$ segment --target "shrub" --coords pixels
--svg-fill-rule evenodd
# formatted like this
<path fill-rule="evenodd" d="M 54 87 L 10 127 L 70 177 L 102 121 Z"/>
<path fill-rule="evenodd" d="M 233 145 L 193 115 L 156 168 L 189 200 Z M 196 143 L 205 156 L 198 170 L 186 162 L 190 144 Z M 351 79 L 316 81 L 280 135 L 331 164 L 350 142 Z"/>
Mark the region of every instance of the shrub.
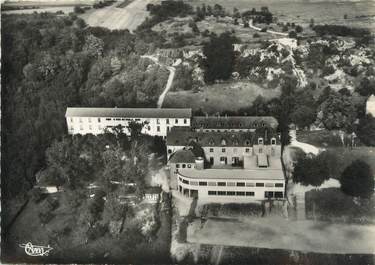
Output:
<path fill-rule="evenodd" d="M 54 214 L 50 211 L 48 210 L 44 210 L 40 212 L 39 215 L 40 222 L 43 224 L 47 224 L 48 223 L 54 218 Z"/>
<path fill-rule="evenodd" d="M 51 197 L 50 196 L 47 200 L 48 209 L 52 211 L 59 207 L 59 201 L 55 198 Z"/>
<path fill-rule="evenodd" d="M 253 36 L 253 38 L 259 38 L 261 36 L 257 33 L 254 33 Z"/>
<path fill-rule="evenodd" d="M 356 197 L 369 198 L 374 192 L 374 179 L 372 171 L 369 165 L 365 162 L 361 160 L 356 160 L 343 171 L 340 179 L 341 189 L 345 194 Z"/>
<path fill-rule="evenodd" d="M 42 200 L 43 200 L 44 196 L 40 188 L 35 188 L 31 190 L 31 198 L 33 202 L 38 203 Z"/>
<path fill-rule="evenodd" d="M 91 227 L 87 230 L 86 234 L 89 240 L 94 240 L 99 238 L 103 236 L 108 230 L 108 225 L 106 224 L 97 224 Z"/>
<path fill-rule="evenodd" d="M 79 6 L 75 6 L 74 9 L 74 13 L 79 14 L 85 13 L 85 10 Z"/>

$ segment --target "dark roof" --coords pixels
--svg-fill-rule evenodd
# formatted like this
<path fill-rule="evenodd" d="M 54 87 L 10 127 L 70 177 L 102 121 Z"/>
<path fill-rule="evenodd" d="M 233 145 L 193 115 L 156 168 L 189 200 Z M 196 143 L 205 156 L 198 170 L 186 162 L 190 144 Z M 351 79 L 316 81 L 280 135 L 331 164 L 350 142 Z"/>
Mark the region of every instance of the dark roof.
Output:
<path fill-rule="evenodd" d="M 74 108 L 68 107 L 66 111 L 65 117 L 118 117 L 141 118 L 190 118 L 192 115 L 192 109 L 175 109 L 167 108 L 169 109 L 146 108 Z"/>
<path fill-rule="evenodd" d="M 179 150 L 177 151 L 171 155 L 169 162 L 172 163 L 194 163 L 195 161 L 195 156 L 192 150 Z"/>
<path fill-rule="evenodd" d="M 211 129 L 223 128 L 226 129 L 255 129 L 259 127 L 266 126 L 271 127 L 275 129 L 278 125 L 277 121 L 274 117 L 268 116 L 211 116 L 205 117 L 207 116 L 196 116 L 192 118 L 192 127 L 198 129 L 198 128 Z"/>
<path fill-rule="evenodd" d="M 160 186 L 159 188 L 158 186 L 156 187 L 147 187 L 145 190 L 145 194 L 157 194 L 161 193 L 162 190 Z"/>
<path fill-rule="evenodd" d="M 173 127 L 167 135 L 167 145 L 174 146 L 188 146 L 193 141 L 197 143 L 202 147 L 213 146 L 253 146 L 251 145 L 256 144 L 259 137 L 264 137 L 264 144 L 270 144 L 270 140 L 273 136 L 277 139 L 277 143 L 279 142 L 278 138 L 276 134 L 272 128 L 260 128 L 254 132 L 205 132 L 192 130 L 188 128 L 184 127 Z"/>

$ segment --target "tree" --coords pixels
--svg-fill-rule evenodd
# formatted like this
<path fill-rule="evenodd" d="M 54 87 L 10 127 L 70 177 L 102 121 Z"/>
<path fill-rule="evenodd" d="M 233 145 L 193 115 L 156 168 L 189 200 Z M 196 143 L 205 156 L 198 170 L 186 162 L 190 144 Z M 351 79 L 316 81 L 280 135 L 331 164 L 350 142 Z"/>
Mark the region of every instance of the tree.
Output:
<path fill-rule="evenodd" d="M 331 92 L 326 100 L 322 103 L 321 108 L 323 115 L 322 121 L 325 127 L 330 130 L 337 129 L 342 129 L 351 132 L 353 129 L 353 125 L 356 118 L 356 109 L 354 104 L 350 98 L 344 95 L 342 95 L 336 92 Z"/>
<path fill-rule="evenodd" d="M 361 118 L 357 127 L 356 133 L 363 144 L 370 146 L 375 146 L 375 118 L 371 114 L 367 114 L 365 117 Z"/>
<path fill-rule="evenodd" d="M 343 171 L 340 180 L 341 186 L 341 190 L 346 194 L 351 196 L 363 198 L 369 198 L 374 192 L 374 176 L 372 170 L 368 164 L 361 160 L 356 160 Z"/>
<path fill-rule="evenodd" d="M 204 45 L 203 49 L 203 53 L 206 57 L 203 62 L 205 70 L 204 74 L 204 78 L 206 82 L 211 83 L 217 80 L 225 80 L 230 78 L 233 70 L 234 58 L 234 50 L 233 45 L 235 38 L 226 32 L 218 36 L 214 35 L 211 37 L 209 42 Z"/>
<path fill-rule="evenodd" d="M 375 79 L 373 78 L 364 77 L 361 81 L 359 85 L 359 86 L 356 87 L 356 92 L 357 92 L 362 96 L 371 96 L 369 95 L 375 94 Z"/>
<path fill-rule="evenodd" d="M 315 109 L 308 106 L 303 105 L 299 105 L 291 114 L 291 119 L 299 128 L 303 128 L 307 127 L 313 123 L 316 119 L 316 111 Z"/>
<path fill-rule="evenodd" d="M 297 33 L 294 31 L 290 31 L 288 35 L 289 38 L 295 38 L 296 40 L 297 36 Z"/>
<path fill-rule="evenodd" d="M 303 30 L 302 26 L 298 25 L 295 27 L 296 34 L 297 33 L 302 33 L 303 31 Z"/>
<path fill-rule="evenodd" d="M 300 183 L 304 185 L 320 186 L 325 180 L 329 179 L 329 166 L 323 156 L 319 155 L 315 157 L 311 157 L 306 155 L 297 159 L 297 162 L 294 168 L 293 175 L 293 181 L 296 183 Z"/>

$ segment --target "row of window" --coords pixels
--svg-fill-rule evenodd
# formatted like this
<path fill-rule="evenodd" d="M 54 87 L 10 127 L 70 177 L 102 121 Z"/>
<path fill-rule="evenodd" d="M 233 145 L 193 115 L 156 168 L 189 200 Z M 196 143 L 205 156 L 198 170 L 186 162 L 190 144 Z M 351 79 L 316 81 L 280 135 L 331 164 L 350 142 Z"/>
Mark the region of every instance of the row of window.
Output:
<path fill-rule="evenodd" d="M 261 136 L 259 139 L 258 137 L 258 145 L 262 145 L 264 144 L 264 140 Z M 222 146 L 226 146 L 227 145 L 227 141 L 224 139 L 222 139 L 220 143 Z M 271 138 L 271 145 L 276 145 L 276 138 Z M 251 145 L 251 141 L 250 140 L 246 140 L 244 144 L 248 146 Z M 215 145 L 215 142 L 212 138 L 209 142 L 209 145 Z M 233 145 L 235 146 L 239 145 L 239 144 L 238 140 L 234 140 L 236 141 L 233 141 Z M 224 147 L 223 149 L 225 149 Z"/>
<path fill-rule="evenodd" d="M 253 196 L 256 194 L 253 192 L 235 191 L 208 191 L 208 195 L 213 196 Z M 269 191 L 265 191 L 264 193 L 264 197 L 267 198 L 283 198 L 283 192 L 277 192 Z"/>
<path fill-rule="evenodd" d="M 229 127 L 243 127 L 243 124 L 241 123 L 229 123 L 217 122 L 216 125 L 218 127 L 228 126 Z M 260 126 L 265 127 L 265 123 L 253 123 L 251 127 L 251 125 L 247 125 L 247 126 L 252 128 Z M 210 125 L 206 123 L 200 123 L 199 126 L 202 128 L 207 127 Z M 246 127 L 246 124 L 245 125 Z"/>
<path fill-rule="evenodd" d="M 251 182 L 216 182 L 196 181 L 189 181 L 184 179 L 180 177 L 179 179 L 182 183 L 195 186 L 228 186 L 247 187 L 276 187 L 280 188 L 284 187 L 284 183 L 269 183 L 255 182 L 257 183 Z"/>
<path fill-rule="evenodd" d="M 208 191 L 208 195 L 212 195 L 227 196 L 254 196 L 255 194 L 254 192 L 250 192 L 236 191 Z"/>
<path fill-rule="evenodd" d="M 137 121 L 141 121 L 141 119 L 137 118 L 136 119 L 126 118 L 106 118 L 106 121 L 113 121 L 111 120 L 118 121 L 133 121 L 131 120 Z M 93 119 L 97 119 L 97 122 L 101 123 L 101 118 L 94 118 L 88 117 L 88 122 L 91 123 Z M 170 124 L 170 119 L 166 119 L 166 124 Z M 187 124 L 187 119 L 183 119 L 183 124 Z M 174 123 L 177 124 L 179 123 L 179 120 L 177 119 L 176 118 Z M 158 119 L 156 120 L 157 124 L 160 124 L 160 119 Z M 81 118 L 79 118 L 79 122 L 82 123 L 83 121 L 83 119 Z M 74 119 L 72 118 L 69 119 L 71 120 L 69 121 L 74 122 Z"/>

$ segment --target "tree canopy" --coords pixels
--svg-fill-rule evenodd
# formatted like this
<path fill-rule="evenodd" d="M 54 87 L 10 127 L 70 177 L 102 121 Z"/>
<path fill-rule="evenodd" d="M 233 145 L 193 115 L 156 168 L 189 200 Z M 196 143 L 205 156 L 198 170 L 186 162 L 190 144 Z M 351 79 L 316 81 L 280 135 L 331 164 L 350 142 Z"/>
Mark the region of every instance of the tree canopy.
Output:
<path fill-rule="evenodd" d="M 329 166 L 326 159 L 323 155 L 319 155 L 315 157 L 306 156 L 306 155 L 297 159 L 297 162 L 294 168 L 293 175 L 293 181 L 296 183 L 300 183 L 304 185 L 320 186 L 325 180 L 329 179 Z"/>
<path fill-rule="evenodd" d="M 342 191 L 346 194 L 352 196 L 364 198 L 369 198 L 374 192 L 374 176 L 372 171 L 369 165 L 365 162 L 361 160 L 356 160 L 351 163 L 343 172 L 340 179 L 341 187 Z"/>

